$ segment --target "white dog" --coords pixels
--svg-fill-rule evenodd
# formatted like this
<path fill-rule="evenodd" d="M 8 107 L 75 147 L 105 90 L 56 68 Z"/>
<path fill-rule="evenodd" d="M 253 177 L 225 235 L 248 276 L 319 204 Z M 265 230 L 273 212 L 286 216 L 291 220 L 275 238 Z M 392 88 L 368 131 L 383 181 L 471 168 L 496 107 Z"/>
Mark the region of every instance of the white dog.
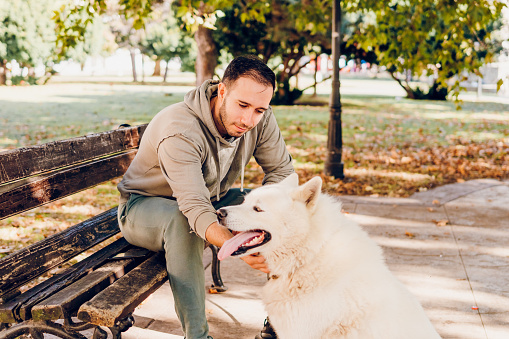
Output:
<path fill-rule="evenodd" d="M 298 187 L 298 176 L 293 174 L 279 184 L 264 186 L 247 194 L 244 204 L 218 209 L 220 223 L 233 231 L 241 232 L 225 243 L 220 252 L 220 259 L 233 255 L 242 255 L 258 252 L 265 257 L 271 273 L 270 278 L 263 290 L 263 300 L 270 321 L 280 339 L 425 339 L 440 338 L 416 299 L 390 272 L 385 264 L 381 249 L 355 222 L 345 217 L 341 212 L 341 204 L 331 197 L 321 193 L 322 180 L 317 177 Z"/>

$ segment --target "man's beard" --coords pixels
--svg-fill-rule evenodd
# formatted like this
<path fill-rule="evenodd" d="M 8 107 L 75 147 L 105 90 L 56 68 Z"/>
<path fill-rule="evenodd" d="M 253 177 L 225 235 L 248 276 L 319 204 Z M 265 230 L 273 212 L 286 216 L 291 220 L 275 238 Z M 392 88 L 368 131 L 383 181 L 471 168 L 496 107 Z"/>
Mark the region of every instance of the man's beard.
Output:
<path fill-rule="evenodd" d="M 228 139 L 232 137 L 239 137 L 241 136 L 251 129 L 253 129 L 248 126 L 243 124 L 234 124 L 237 126 L 241 128 L 246 129 L 247 130 L 239 135 L 231 135 L 228 130 L 227 126 L 229 126 L 234 125 L 228 119 L 226 109 L 227 98 L 226 96 L 219 110 L 219 121 L 223 128 L 226 132 L 227 133 L 226 138 Z"/>

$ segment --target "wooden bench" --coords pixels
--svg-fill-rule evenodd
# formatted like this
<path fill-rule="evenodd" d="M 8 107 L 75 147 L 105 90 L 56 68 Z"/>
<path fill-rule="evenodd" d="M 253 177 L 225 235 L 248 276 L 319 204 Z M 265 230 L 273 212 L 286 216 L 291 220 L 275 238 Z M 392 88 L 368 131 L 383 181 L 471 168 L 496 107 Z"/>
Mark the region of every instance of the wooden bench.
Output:
<path fill-rule="evenodd" d="M 163 252 L 156 253 L 128 244 L 119 234 L 116 207 L 0 259 L 0 338 L 15 338 L 23 334 L 30 334 L 32 338 L 40 339 L 47 333 L 63 338 L 86 338 L 80 332 L 93 329 L 93 338 L 108 338 L 105 327 L 109 328 L 113 338 L 119 338 L 134 322 L 132 313 L 137 306 L 168 279 Z M 122 176 L 135 156 L 138 146 L 146 125 L 132 127 L 123 127 L 116 130 L 29 147 L 0 152 L 0 220 L 12 216 Z M 21 293 L 21 288 L 39 276 L 69 261 L 85 251 L 87 256 L 82 260 Z M 216 246 L 205 244 L 212 252 L 212 273 L 215 291 L 225 291 L 221 278 Z"/>

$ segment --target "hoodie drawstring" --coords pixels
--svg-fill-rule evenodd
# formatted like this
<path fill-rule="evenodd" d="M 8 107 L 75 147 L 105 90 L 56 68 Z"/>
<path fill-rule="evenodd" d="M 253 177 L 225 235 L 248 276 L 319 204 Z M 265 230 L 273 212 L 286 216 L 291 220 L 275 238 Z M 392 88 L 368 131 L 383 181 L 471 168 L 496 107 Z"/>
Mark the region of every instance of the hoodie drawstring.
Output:
<path fill-rule="evenodd" d="M 222 177 L 220 161 L 220 141 L 218 137 L 216 137 L 217 158 L 216 167 L 218 175 L 218 180 L 216 192 L 216 200 L 219 201 L 220 199 L 220 188 Z M 245 137 L 243 134 L 242 138 L 244 138 L 244 145 L 242 146 L 241 153 L 241 186 L 240 191 L 244 193 L 244 186 L 245 166 L 245 162 L 246 146 Z"/>
<path fill-rule="evenodd" d="M 245 135 L 242 135 L 244 143 L 241 151 L 241 162 L 242 160 L 241 169 L 241 186 L 240 191 L 243 192 L 244 192 L 244 175 L 245 163 L 244 158 L 246 151 L 245 153 L 246 144 Z"/>
<path fill-rule="evenodd" d="M 216 200 L 219 201 L 220 199 L 220 188 L 222 176 L 221 175 L 220 156 L 220 141 L 218 137 L 216 137 L 217 158 L 218 160 L 216 164 L 218 176 L 218 180 L 216 194 Z"/>

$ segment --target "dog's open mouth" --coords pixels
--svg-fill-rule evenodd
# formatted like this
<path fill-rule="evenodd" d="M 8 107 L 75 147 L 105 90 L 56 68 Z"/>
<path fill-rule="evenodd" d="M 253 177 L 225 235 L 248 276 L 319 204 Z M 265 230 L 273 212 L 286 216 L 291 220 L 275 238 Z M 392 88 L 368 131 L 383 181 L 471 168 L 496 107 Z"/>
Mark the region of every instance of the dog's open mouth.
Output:
<path fill-rule="evenodd" d="M 255 248 L 264 244 L 270 241 L 271 237 L 270 233 L 262 230 L 252 230 L 250 231 L 240 232 L 232 238 L 225 242 L 221 248 L 218 254 L 218 259 L 223 260 L 231 255 L 235 256 L 243 254 L 250 249 Z"/>

